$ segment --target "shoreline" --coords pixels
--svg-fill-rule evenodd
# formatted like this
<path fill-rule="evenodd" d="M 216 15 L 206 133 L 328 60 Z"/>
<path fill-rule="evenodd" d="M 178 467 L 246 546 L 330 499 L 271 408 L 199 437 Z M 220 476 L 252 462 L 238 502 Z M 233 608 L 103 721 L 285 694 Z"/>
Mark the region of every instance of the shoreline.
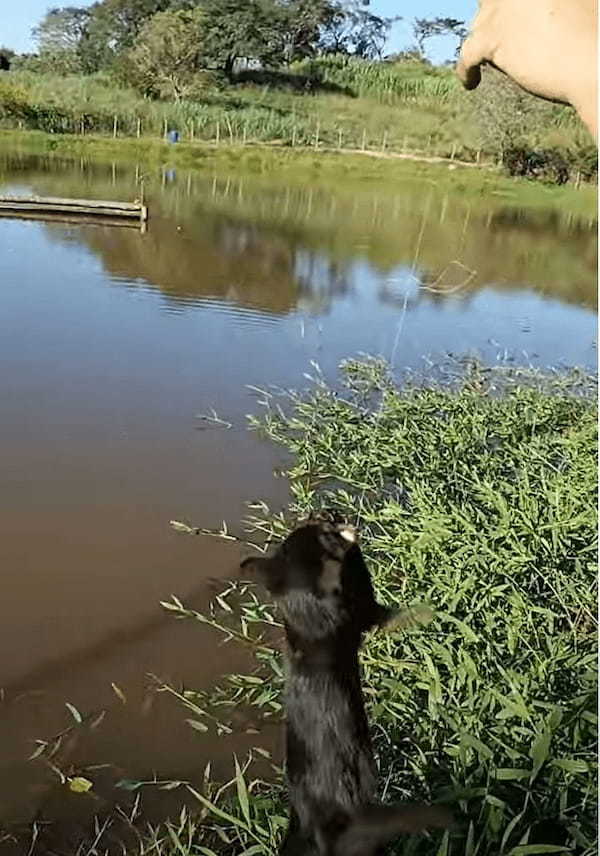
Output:
<path fill-rule="evenodd" d="M 448 191 L 465 196 L 492 196 L 509 205 L 525 208 L 558 208 L 597 221 L 597 187 L 593 185 L 577 187 L 573 185 L 556 186 L 502 175 L 498 168 L 483 164 L 478 165 L 449 159 L 371 151 L 301 148 L 293 148 L 278 143 L 237 145 L 200 142 L 184 142 L 170 144 L 161 140 L 145 138 L 109 138 L 98 136 L 59 135 L 38 131 L 0 130 L 0 154 L 63 157 L 88 157 L 101 162 L 113 161 L 145 164 L 149 166 L 183 167 L 199 171 L 208 170 L 272 176 L 275 172 L 287 180 L 349 181 L 359 183 L 401 181 L 419 179 L 432 182 Z"/>

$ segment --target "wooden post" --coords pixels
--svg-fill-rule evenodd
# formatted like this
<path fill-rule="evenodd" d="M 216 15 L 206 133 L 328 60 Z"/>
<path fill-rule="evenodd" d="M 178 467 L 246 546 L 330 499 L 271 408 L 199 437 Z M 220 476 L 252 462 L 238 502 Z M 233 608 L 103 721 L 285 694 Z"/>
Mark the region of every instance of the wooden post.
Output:
<path fill-rule="evenodd" d="M 194 119 L 191 120 L 190 131 L 190 139 L 193 143 L 194 140 L 195 128 L 195 123 Z"/>
<path fill-rule="evenodd" d="M 291 143 L 292 147 L 295 147 L 296 143 L 296 125 L 294 124 L 292 128 L 292 139 Z"/>
<path fill-rule="evenodd" d="M 247 120 L 245 120 L 243 124 L 242 135 L 242 145 L 244 146 L 246 145 L 247 137 Z"/>
<path fill-rule="evenodd" d="M 384 131 L 383 135 L 382 144 L 382 153 L 385 153 L 387 142 L 387 131 Z"/>
<path fill-rule="evenodd" d="M 341 150 L 342 148 L 342 132 L 341 128 L 338 132 L 338 149 Z"/>
<path fill-rule="evenodd" d="M 219 120 L 217 120 L 216 127 L 216 143 L 217 147 L 219 145 L 220 137 L 220 124 Z"/>
<path fill-rule="evenodd" d="M 476 163 L 480 165 L 481 151 L 479 148 L 476 154 Z"/>
<path fill-rule="evenodd" d="M 365 151 L 366 149 L 366 128 L 363 128 L 362 141 L 362 151 Z"/>
<path fill-rule="evenodd" d="M 118 120 L 117 115 L 115 115 L 113 121 L 113 138 L 116 138 L 117 136 Z"/>
<path fill-rule="evenodd" d="M 141 135 L 141 119 L 139 118 L 138 117 L 137 122 L 136 135 L 138 139 Z"/>
<path fill-rule="evenodd" d="M 163 138 L 166 139 L 167 135 L 167 131 L 168 127 L 167 123 L 167 119 L 165 118 L 163 122 Z"/>
<path fill-rule="evenodd" d="M 80 131 L 81 135 L 84 135 L 85 133 L 85 122 L 83 114 L 81 117 L 80 124 Z"/>
<path fill-rule="evenodd" d="M 318 148 L 319 144 L 320 123 L 318 122 L 317 122 L 315 138 L 315 148 Z"/>
<path fill-rule="evenodd" d="M 452 147 L 451 156 L 451 160 L 453 160 L 455 159 L 457 146 L 456 142 L 454 142 Z"/>
<path fill-rule="evenodd" d="M 581 182 L 581 172 L 582 171 L 578 170 L 576 175 L 575 186 L 576 189 L 579 189 Z"/>

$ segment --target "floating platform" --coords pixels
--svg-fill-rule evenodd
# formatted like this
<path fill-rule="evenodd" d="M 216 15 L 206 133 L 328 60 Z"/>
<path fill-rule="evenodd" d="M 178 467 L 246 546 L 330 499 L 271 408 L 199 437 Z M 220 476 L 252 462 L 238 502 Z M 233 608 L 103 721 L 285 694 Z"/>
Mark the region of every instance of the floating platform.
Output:
<path fill-rule="evenodd" d="M 106 218 L 113 221 L 120 220 L 135 221 L 140 224 L 145 224 L 148 218 L 147 206 L 138 201 L 130 203 L 125 202 L 78 199 L 68 199 L 55 197 L 21 196 L 10 196 L 2 195 L 0 199 L 0 216 L 23 216 L 34 217 L 38 216 L 43 219 L 42 215 L 52 215 L 56 218 L 68 218 L 72 220 L 88 217 L 98 218 Z"/>

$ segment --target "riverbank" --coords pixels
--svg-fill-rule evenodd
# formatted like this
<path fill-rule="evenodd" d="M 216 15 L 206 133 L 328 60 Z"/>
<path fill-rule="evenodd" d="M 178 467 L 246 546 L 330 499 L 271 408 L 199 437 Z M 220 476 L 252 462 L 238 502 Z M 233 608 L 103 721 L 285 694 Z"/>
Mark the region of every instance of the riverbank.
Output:
<path fill-rule="evenodd" d="M 436 162 L 431 159 L 370 152 L 333 150 L 258 144 L 235 145 L 200 142 L 184 142 L 174 145 L 153 139 L 111 138 L 27 131 L 0 130 L 0 151 L 17 154 L 36 154 L 67 158 L 85 158 L 105 162 L 126 162 L 138 164 L 142 168 L 170 167 L 235 174 L 275 174 L 297 184 L 312 181 L 337 183 L 342 180 L 347 185 L 375 182 L 386 183 L 411 179 L 430 182 L 442 190 L 468 197 L 527 208 L 548 208 L 595 220 L 597 212 L 597 188 L 588 184 L 577 188 L 572 185 L 555 186 L 505 176 L 498 168 L 463 166 L 455 161 Z"/>
<path fill-rule="evenodd" d="M 453 804 L 460 820 L 455 830 L 432 840 L 398 842 L 397 854 L 528 854 L 575 851 L 590 856 L 595 851 L 596 539 L 596 472 L 597 414 L 594 379 L 578 372 L 545 375 L 524 370 L 490 370 L 475 364 L 438 366 L 434 377 L 393 380 L 382 362 L 369 360 L 344 365 L 345 394 L 339 395 L 318 376 L 312 390 L 300 395 L 263 393 L 264 416 L 251 419 L 251 426 L 288 453 L 292 503 L 283 517 L 257 506 L 249 523 L 250 539 L 279 538 L 307 511 L 331 507 L 356 522 L 381 602 L 403 606 L 427 600 L 435 611 L 434 623 L 399 634 L 370 636 L 362 655 L 365 691 L 386 800 L 436 799 Z M 204 615 L 174 600 L 164 605 L 173 616 L 213 626 L 215 646 L 225 637 L 252 650 L 256 668 L 226 678 L 218 688 L 178 696 L 191 727 L 226 742 L 244 710 L 257 731 L 281 717 L 282 660 L 279 646 L 271 641 L 275 618 L 260 591 L 239 583 L 227 588 Z M 222 789 L 206 781 L 205 796 L 183 782 L 163 783 L 188 806 L 178 821 L 143 834 L 129 853 L 273 855 L 285 819 L 280 773 L 273 771 L 274 785 L 260 780 L 251 764 Z M 128 781 L 124 790 L 144 797 L 151 785 Z M 43 839 L 52 831 L 43 827 L 34 853 L 45 854 Z M 84 773 L 90 789 L 81 799 L 93 799 L 94 773 Z"/>

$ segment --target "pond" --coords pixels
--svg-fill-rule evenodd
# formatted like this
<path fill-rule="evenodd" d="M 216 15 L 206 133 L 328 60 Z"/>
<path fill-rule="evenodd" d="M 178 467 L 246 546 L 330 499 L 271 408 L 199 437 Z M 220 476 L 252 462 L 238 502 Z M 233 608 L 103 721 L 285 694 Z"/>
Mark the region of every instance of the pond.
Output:
<path fill-rule="evenodd" d="M 62 770 L 94 765 L 95 800 L 110 800 L 114 781 L 120 778 L 198 779 L 209 757 L 216 775 L 225 770 L 232 752 L 254 740 L 278 748 L 276 732 L 214 742 L 186 726 L 186 712 L 169 697 L 148 691 L 149 673 L 178 686 L 204 686 L 240 665 L 244 656 L 198 624 L 173 621 L 158 605 L 174 593 L 192 607 L 205 605 L 213 580 L 235 575 L 240 556 L 237 545 L 179 535 L 168 526 L 172 518 L 216 528 L 225 520 L 238 531 L 248 500 L 265 499 L 276 510 L 287 503 L 286 484 L 272 473 L 282 462 L 279 453 L 246 428 L 245 414 L 258 410 L 252 387 L 304 387 L 317 369 L 333 379 L 341 359 L 363 352 L 385 356 L 398 371 L 423 368 L 448 354 L 475 353 L 486 361 L 541 366 L 596 365 L 596 223 L 564 211 L 518 209 L 499 198 L 470 200 L 445 194 L 431 179 L 351 186 L 287 183 L 276 176 L 248 177 L 208 174 L 27 157 L 0 159 L 0 192 L 128 200 L 140 195 L 140 181 L 151 212 L 147 232 L 129 227 L 0 219 L 1 474 L 0 565 L 3 569 L 0 634 L 0 822 L 31 820 L 38 811 L 57 817 L 66 811 L 55 773 L 45 764 L 25 761 L 39 739 L 48 740 L 73 723 L 66 701 L 83 713 L 106 711 L 103 721 L 72 734 L 55 756 Z M 200 418 L 214 411 L 226 425 Z"/>

